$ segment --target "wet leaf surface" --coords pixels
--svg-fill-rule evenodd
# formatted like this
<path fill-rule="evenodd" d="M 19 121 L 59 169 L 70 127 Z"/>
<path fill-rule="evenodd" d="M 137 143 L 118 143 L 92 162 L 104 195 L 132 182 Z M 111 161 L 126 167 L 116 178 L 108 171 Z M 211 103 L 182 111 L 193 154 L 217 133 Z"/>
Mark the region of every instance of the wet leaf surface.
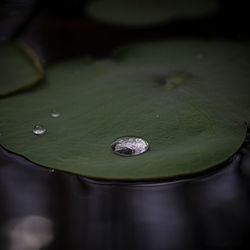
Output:
<path fill-rule="evenodd" d="M 90 177 L 109 179 L 155 179 L 203 171 L 226 160 L 235 153 L 244 141 L 246 130 L 245 119 L 249 111 L 249 84 L 249 73 L 246 60 L 249 50 L 247 46 L 228 43 L 185 41 L 181 42 L 152 43 L 132 46 L 119 52 L 115 61 L 109 60 L 91 62 L 84 60 L 74 60 L 48 67 L 46 78 L 41 87 L 31 92 L 5 99 L 1 101 L 0 111 L 2 119 L 0 129 L 2 133 L 1 144 L 10 150 L 18 153 L 41 165 Z M 132 157 L 117 156 L 111 153 L 111 143 L 120 136 L 138 136 L 148 141 L 151 149 L 144 154 Z M 159 79 L 169 79 L 168 75 L 179 81 L 174 88 L 169 89 L 159 84 Z M 35 136 L 31 130 L 39 121 L 47 131 L 43 136 Z M 50 116 L 52 108 L 60 111 L 61 116 L 55 119 Z M 202 51 L 205 56 L 204 60 L 197 59 L 196 54 Z M 237 78 L 241 80 L 235 84 Z"/>

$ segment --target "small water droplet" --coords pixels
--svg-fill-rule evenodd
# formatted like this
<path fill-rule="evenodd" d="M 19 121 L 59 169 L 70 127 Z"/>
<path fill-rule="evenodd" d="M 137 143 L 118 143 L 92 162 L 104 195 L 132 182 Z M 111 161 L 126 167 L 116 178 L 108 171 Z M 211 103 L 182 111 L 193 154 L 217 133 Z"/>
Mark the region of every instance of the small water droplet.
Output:
<path fill-rule="evenodd" d="M 45 128 L 42 124 L 39 123 L 35 125 L 33 129 L 33 133 L 36 135 L 42 135 L 46 133 L 46 129 Z"/>
<path fill-rule="evenodd" d="M 133 137 L 129 137 L 128 136 L 124 137 L 121 137 L 115 140 L 111 145 L 112 151 L 117 154 L 119 155 L 128 156 L 138 155 L 143 153 L 147 151 L 149 147 L 149 143 L 145 140 L 141 138 L 132 136 Z"/>
<path fill-rule="evenodd" d="M 61 114 L 55 109 L 52 109 L 51 113 L 51 117 L 56 118 L 60 117 Z"/>
<path fill-rule="evenodd" d="M 156 118 L 159 118 L 161 116 L 158 114 L 157 113 Z"/>
<path fill-rule="evenodd" d="M 195 59 L 202 60 L 204 58 L 204 54 L 200 53 L 195 56 L 197 58 Z"/>
<path fill-rule="evenodd" d="M 53 169 L 51 169 L 50 172 L 54 173 L 56 171 Z"/>

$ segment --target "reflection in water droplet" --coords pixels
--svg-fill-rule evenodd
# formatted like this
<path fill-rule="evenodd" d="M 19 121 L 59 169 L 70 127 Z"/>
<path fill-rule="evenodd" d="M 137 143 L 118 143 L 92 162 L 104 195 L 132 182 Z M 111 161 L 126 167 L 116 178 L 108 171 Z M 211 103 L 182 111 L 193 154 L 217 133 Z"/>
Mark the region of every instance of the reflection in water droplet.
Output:
<path fill-rule="evenodd" d="M 52 109 L 51 113 L 51 117 L 56 118 L 60 117 L 61 114 L 55 109 Z"/>
<path fill-rule="evenodd" d="M 35 125 L 33 129 L 33 133 L 36 135 L 42 135 L 46 133 L 46 129 L 45 128 L 42 124 L 39 123 Z"/>
<path fill-rule="evenodd" d="M 117 154 L 125 156 L 129 156 L 138 155 L 143 153 L 147 151 L 149 147 L 149 145 L 147 141 L 141 138 L 137 137 L 121 137 L 117 139 L 111 144 L 112 151 Z"/>

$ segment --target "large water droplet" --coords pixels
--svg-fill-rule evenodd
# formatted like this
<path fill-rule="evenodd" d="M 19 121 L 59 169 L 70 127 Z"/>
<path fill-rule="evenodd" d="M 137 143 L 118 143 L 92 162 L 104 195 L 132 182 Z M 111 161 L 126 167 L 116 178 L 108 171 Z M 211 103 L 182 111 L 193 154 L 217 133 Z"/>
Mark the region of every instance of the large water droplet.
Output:
<path fill-rule="evenodd" d="M 33 129 L 33 133 L 36 135 L 42 135 L 46 133 L 46 129 L 45 128 L 42 124 L 39 123 L 35 125 Z"/>
<path fill-rule="evenodd" d="M 115 153 L 119 155 L 128 156 L 138 155 L 143 153 L 147 151 L 149 147 L 149 143 L 145 140 L 141 138 L 137 137 L 131 137 L 125 136 L 127 137 L 121 137 L 115 140 L 111 145 L 112 151 Z"/>
<path fill-rule="evenodd" d="M 51 113 L 51 117 L 56 118 L 60 117 L 61 114 L 55 109 L 52 109 Z"/>

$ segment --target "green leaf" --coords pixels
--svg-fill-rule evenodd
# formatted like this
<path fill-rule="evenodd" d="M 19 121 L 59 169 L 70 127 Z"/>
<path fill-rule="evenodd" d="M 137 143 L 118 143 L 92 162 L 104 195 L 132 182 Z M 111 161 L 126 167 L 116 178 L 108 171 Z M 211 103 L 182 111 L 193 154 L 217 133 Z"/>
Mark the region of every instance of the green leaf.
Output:
<path fill-rule="evenodd" d="M 132 180 L 161 178 L 200 172 L 226 160 L 236 152 L 243 142 L 246 134 L 246 123 L 250 112 L 249 96 L 250 91 L 249 46 L 223 42 L 175 41 L 167 42 L 137 44 L 121 50 L 116 55 L 115 60 L 103 60 L 89 63 L 83 60 L 74 60 L 55 65 L 48 68 L 46 77 L 41 88 L 2 100 L 0 104 L 0 130 L 2 134 L 0 142 L 3 146 L 28 158 L 41 165 L 94 178 Z M 144 154 L 128 157 L 119 156 L 111 152 L 111 143 L 120 136 L 136 136 L 144 138 L 150 145 L 150 149 Z M 36 136 L 31 132 L 36 122 L 41 122 L 48 131 L 44 135 Z M 53 108 L 62 114 L 57 118 L 51 118 L 50 113 Z"/>
<path fill-rule="evenodd" d="M 217 113 L 225 119 L 235 120 L 233 122 L 245 122 L 250 120 L 250 74 L 249 70 L 250 58 L 250 52 L 249 43 L 245 44 L 239 44 L 231 42 L 215 41 L 205 42 L 186 40 L 187 41 L 158 42 L 133 45 L 122 48 L 116 51 L 116 58 L 124 64 L 134 67 L 145 67 L 152 71 L 164 72 L 161 77 L 165 78 L 166 83 L 177 79 L 178 75 L 183 80 L 183 91 L 185 89 L 192 92 Z M 192 80 L 192 82 L 186 87 L 184 83 Z M 166 75 L 166 71 L 171 72 Z M 167 85 L 164 86 L 166 91 Z"/>
<path fill-rule="evenodd" d="M 202 0 L 204 1 L 194 0 L 187 1 L 185 0 L 177 0 L 173 1 L 169 0 L 146 0 L 142 1 L 128 0 L 94 0 L 90 1 L 86 8 L 86 12 L 89 16 L 102 21 L 115 24 L 136 26 L 151 25 L 157 24 L 163 22 L 169 22 L 174 20 L 208 16 L 216 12 L 218 8 L 218 1 L 214 0 Z"/>
<path fill-rule="evenodd" d="M 0 88 L 0 97 L 6 96 L 14 93 L 17 91 L 29 88 L 35 85 L 43 76 L 43 70 L 41 65 L 39 61 L 31 50 L 26 46 L 22 44 L 19 44 L 7 42 L 0 42 L 0 81 L 1 79 Z"/>

